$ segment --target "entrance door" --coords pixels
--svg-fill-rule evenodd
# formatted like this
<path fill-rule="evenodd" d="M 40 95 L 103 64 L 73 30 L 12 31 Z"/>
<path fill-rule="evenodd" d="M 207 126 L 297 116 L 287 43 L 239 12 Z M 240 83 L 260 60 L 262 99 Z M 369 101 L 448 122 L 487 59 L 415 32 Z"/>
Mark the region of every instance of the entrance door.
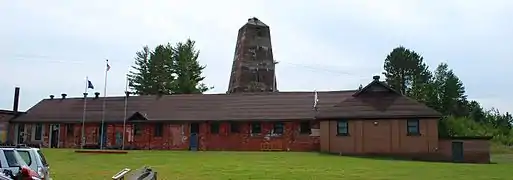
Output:
<path fill-rule="evenodd" d="M 199 129 L 199 123 L 191 123 L 190 126 L 190 134 L 189 141 L 190 145 L 189 149 L 192 151 L 197 151 L 198 149 L 199 144 L 198 139 Z"/>
<path fill-rule="evenodd" d="M 98 139 L 99 137 L 98 141 L 98 145 L 100 146 L 104 146 L 99 148 L 101 148 L 106 147 L 107 141 L 107 130 L 108 124 L 106 123 L 103 124 L 103 130 L 102 128 L 102 124 L 99 125 L 99 129 L 98 130 L 99 134 Z"/>
<path fill-rule="evenodd" d="M 18 131 L 16 144 L 24 144 L 25 138 L 24 139 L 25 135 L 25 124 L 18 124 L 18 129 L 17 133 Z"/>
<path fill-rule="evenodd" d="M 123 139 L 122 138 L 122 132 L 118 131 L 116 133 L 116 145 L 118 146 L 122 146 Z"/>
<path fill-rule="evenodd" d="M 454 162 L 463 162 L 464 158 L 464 151 L 463 142 L 452 142 L 452 158 Z"/>
<path fill-rule="evenodd" d="M 53 124 L 55 125 L 51 125 L 50 130 L 51 128 L 51 133 L 50 148 L 58 148 L 59 140 L 59 125 L 57 124 Z"/>

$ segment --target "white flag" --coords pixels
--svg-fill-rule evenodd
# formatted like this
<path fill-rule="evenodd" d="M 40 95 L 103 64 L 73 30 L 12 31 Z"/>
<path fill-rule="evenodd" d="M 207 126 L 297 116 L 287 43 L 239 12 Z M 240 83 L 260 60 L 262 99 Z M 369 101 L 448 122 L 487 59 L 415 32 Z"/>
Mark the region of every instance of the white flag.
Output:
<path fill-rule="evenodd" d="M 314 101 L 313 108 L 316 109 L 317 107 L 318 101 L 319 101 L 317 92 L 318 91 L 314 90 Z"/>

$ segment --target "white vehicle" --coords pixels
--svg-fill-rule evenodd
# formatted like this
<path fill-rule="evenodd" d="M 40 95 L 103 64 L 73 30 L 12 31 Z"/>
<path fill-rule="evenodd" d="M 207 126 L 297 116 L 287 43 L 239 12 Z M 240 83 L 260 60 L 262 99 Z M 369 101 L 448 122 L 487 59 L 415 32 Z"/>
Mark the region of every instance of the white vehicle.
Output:
<path fill-rule="evenodd" d="M 50 176 L 50 169 L 49 165 L 46 160 L 45 157 L 39 148 L 34 148 L 23 146 L 18 146 L 17 145 L 16 150 L 20 155 L 27 165 L 39 175 L 40 179 L 51 179 Z"/>
<path fill-rule="evenodd" d="M 18 174 L 23 166 L 28 166 L 20 155 L 16 150 L 15 148 L 2 148 L 4 147 L 0 148 L 0 169 L 3 173 L 6 170 L 10 171 L 14 175 Z"/>

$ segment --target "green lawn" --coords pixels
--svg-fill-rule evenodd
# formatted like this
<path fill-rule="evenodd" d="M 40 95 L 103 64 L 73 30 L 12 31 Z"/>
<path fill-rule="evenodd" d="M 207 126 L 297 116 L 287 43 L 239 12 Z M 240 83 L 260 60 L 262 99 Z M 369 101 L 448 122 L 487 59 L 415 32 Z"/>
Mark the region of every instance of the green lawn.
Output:
<path fill-rule="evenodd" d="M 494 179 L 512 179 L 513 161 L 485 165 L 420 162 L 385 160 L 346 157 L 313 153 L 271 152 L 197 152 L 175 151 L 131 151 L 127 154 L 82 154 L 76 153 L 72 150 L 58 149 L 43 149 L 50 164 L 53 178 L 57 180 L 66 180 L 70 179 L 85 180 L 89 179 L 93 180 L 108 179 L 114 174 L 125 167 L 133 169 L 148 165 L 154 168 L 158 173 L 159 179 L 212 180 L 277 179 L 287 179 L 294 180 L 307 179 L 328 180 L 333 179 L 342 180 L 383 180 L 388 179 L 392 180 L 413 179 L 439 180 L 444 179 L 458 180 L 479 179 L 487 180 Z M 496 157 L 508 159 L 506 155 Z"/>

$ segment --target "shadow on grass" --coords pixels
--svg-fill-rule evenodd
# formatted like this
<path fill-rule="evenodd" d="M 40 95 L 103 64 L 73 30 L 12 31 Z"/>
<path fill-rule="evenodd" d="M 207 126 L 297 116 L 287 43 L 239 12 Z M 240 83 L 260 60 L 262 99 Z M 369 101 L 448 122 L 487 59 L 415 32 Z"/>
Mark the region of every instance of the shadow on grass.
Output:
<path fill-rule="evenodd" d="M 513 154 L 503 155 L 503 158 L 500 158 L 500 156 L 495 157 L 498 159 L 499 158 L 504 160 L 494 161 L 494 158 L 491 158 L 491 162 L 489 163 L 481 163 L 459 162 L 455 162 L 448 160 L 434 160 L 430 159 L 414 158 L 401 157 L 397 156 L 383 155 L 342 155 L 335 153 L 328 153 L 322 152 L 319 154 L 326 156 L 336 156 L 349 157 L 361 159 L 367 159 L 381 161 L 388 161 L 409 162 L 415 162 L 436 163 L 445 163 L 466 164 L 480 164 L 484 165 L 489 164 L 495 164 L 508 162 L 513 163 Z M 506 160 L 504 159 L 509 159 L 510 160 Z"/>

